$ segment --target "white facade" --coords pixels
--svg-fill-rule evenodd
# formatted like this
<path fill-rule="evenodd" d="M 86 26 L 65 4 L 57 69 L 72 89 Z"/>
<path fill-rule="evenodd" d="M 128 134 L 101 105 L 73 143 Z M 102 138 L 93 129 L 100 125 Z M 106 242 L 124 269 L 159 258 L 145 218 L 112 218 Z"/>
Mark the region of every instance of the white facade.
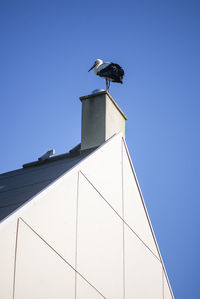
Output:
<path fill-rule="evenodd" d="M 118 134 L 109 140 L 73 168 L 58 179 L 6 219 L 0 223 L 0 299 L 96 299 L 100 298 L 115 299 L 171 299 L 173 296 L 166 273 L 135 174 L 122 134 Z"/>

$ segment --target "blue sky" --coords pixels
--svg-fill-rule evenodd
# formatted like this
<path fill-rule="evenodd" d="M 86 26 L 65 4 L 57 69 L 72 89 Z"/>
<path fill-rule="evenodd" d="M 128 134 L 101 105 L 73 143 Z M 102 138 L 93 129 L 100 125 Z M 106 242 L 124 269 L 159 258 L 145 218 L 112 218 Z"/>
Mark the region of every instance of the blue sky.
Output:
<path fill-rule="evenodd" d="M 49 149 L 55 148 L 57 154 L 66 152 L 80 142 L 81 124 L 81 104 L 78 97 L 92 93 L 95 88 L 105 88 L 105 81 L 87 72 L 97 58 L 118 63 L 125 69 L 124 85 L 111 84 L 111 94 L 128 117 L 126 125 L 126 139 L 165 264 L 176 299 L 200 299 L 199 278 L 199 230 L 200 222 L 199 217 L 200 201 L 199 194 L 200 160 L 199 156 L 200 148 L 199 134 L 200 96 L 199 84 L 200 74 L 200 2 L 196 0 L 140 1 L 50 1 L 9 1 L 1 0 L 0 5 L 0 99 L 1 103 L 0 118 L 1 132 L 0 163 L 0 173 L 19 168 L 25 163 L 35 160 Z"/>

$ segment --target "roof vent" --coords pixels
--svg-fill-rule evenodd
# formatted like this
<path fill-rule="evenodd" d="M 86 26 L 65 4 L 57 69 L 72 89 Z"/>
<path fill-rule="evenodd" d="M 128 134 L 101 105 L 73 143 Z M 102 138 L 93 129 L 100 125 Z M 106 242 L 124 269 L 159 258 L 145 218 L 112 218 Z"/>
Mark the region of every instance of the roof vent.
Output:
<path fill-rule="evenodd" d="M 49 157 L 55 154 L 55 149 L 54 149 L 47 151 L 45 154 L 38 158 L 38 161 L 43 161 L 49 159 Z"/>

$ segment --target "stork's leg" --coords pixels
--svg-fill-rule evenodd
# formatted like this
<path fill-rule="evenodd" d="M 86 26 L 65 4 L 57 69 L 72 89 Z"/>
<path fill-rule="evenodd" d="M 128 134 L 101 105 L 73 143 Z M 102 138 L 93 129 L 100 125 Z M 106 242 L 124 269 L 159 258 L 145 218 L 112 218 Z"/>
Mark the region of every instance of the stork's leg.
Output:
<path fill-rule="evenodd" d="M 108 81 L 106 77 L 106 91 L 108 91 Z"/>
<path fill-rule="evenodd" d="M 108 90 L 110 93 L 110 81 L 109 79 L 109 85 Z"/>

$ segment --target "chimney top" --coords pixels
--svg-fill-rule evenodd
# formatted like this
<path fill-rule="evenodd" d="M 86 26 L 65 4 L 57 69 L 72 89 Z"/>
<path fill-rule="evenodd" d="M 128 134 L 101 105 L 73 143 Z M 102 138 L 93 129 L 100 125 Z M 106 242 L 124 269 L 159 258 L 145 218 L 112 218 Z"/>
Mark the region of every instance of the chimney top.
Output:
<path fill-rule="evenodd" d="M 125 121 L 127 118 L 110 94 L 106 91 L 102 91 L 100 92 L 80 97 L 80 101 L 82 102 L 82 117 L 81 140 L 81 150 L 83 150 L 98 146 L 100 145 L 115 134 L 122 132 L 125 139 Z"/>
<path fill-rule="evenodd" d="M 89 98 L 93 98 L 100 95 L 107 95 L 119 111 L 121 113 L 125 120 L 129 120 L 128 119 L 121 109 L 112 97 L 108 92 L 104 90 L 104 91 L 97 92 L 95 93 L 80 97 L 80 99 L 81 103 L 84 99 L 85 100 Z"/>

